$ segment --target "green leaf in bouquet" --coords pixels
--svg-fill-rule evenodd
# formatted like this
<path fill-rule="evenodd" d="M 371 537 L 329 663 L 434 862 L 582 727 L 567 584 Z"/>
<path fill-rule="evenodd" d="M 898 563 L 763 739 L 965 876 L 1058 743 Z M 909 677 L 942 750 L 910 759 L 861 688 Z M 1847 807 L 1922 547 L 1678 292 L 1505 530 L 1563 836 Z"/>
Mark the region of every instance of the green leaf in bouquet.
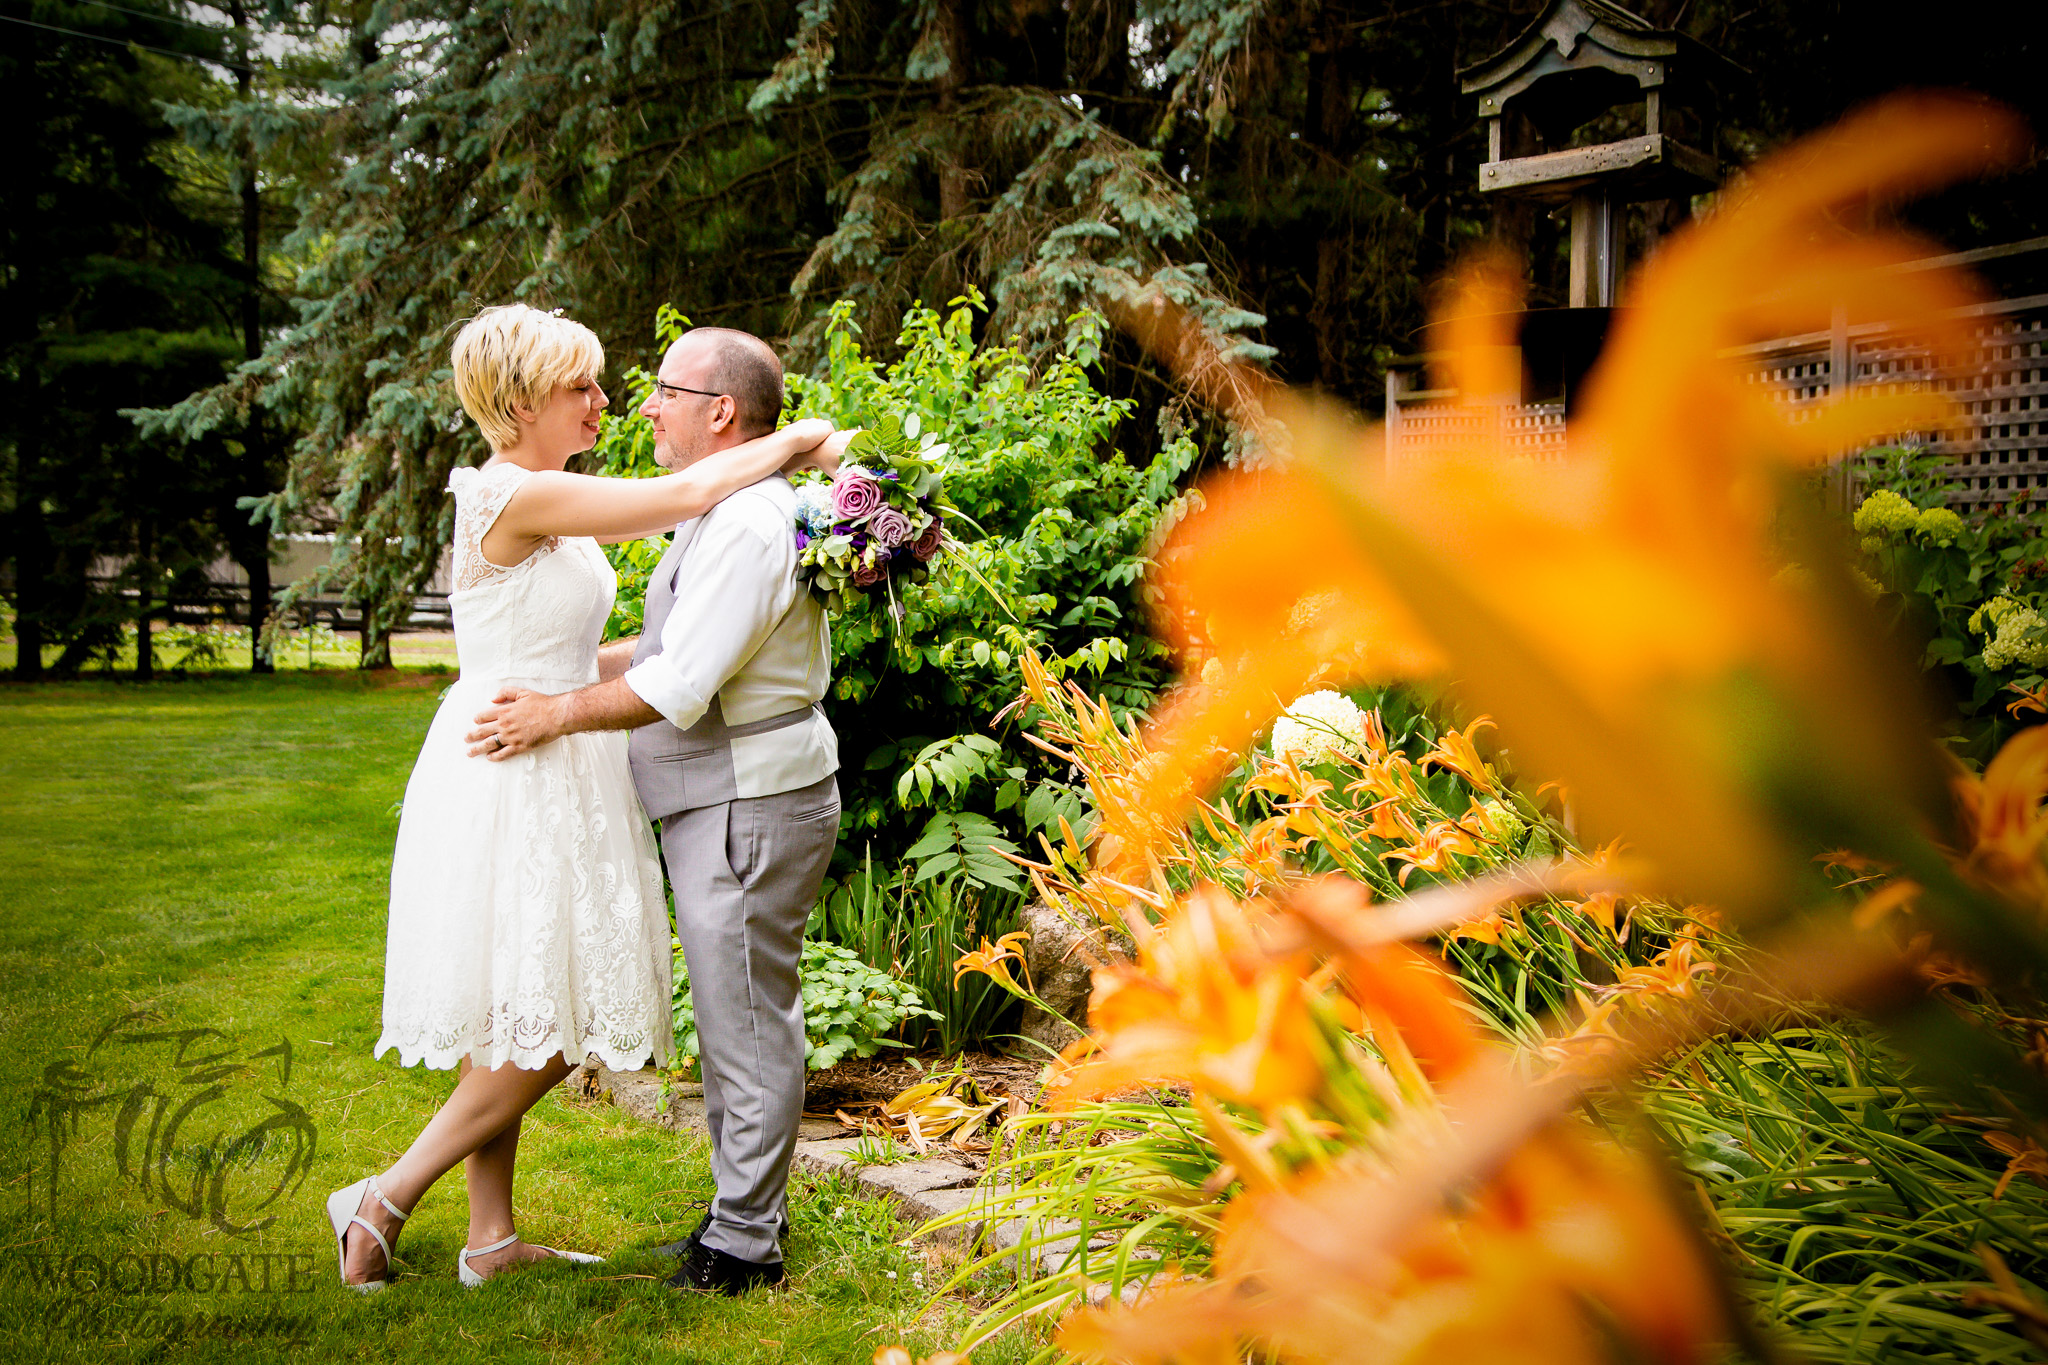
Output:
<path fill-rule="evenodd" d="M 843 463 L 860 465 L 867 468 L 877 467 L 886 457 L 886 449 L 872 428 L 863 428 L 849 442 L 843 458 Z"/>

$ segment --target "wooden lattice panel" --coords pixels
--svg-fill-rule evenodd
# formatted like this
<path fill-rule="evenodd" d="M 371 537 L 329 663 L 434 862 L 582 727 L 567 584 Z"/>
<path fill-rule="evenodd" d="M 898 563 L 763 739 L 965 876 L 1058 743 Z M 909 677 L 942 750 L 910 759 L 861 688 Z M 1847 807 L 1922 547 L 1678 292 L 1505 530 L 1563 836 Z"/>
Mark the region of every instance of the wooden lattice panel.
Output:
<path fill-rule="evenodd" d="M 1499 409 L 1466 407 L 1440 401 L 1402 402 L 1398 400 L 1398 418 L 1388 452 L 1390 460 L 1428 459 L 1452 450 L 1469 450 L 1489 439 L 1488 425 L 1498 417 L 1501 441 L 1512 456 L 1554 461 L 1563 459 L 1565 424 L 1562 402 L 1506 406 Z"/>
<path fill-rule="evenodd" d="M 1984 305 L 1968 322 L 1970 340 L 1966 352 L 1938 360 L 1881 326 L 1858 326 L 1764 343 L 1738 353 L 1750 364 L 1750 383 L 1763 387 L 1796 418 L 1825 405 L 1836 386 L 1838 361 L 1848 383 L 1857 391 L 1936 386 L 1953 398 L 1966 419 L 1960 428 L 1939 432 L 1901 433 L 1886 444 L 1917 446 L 1944 457 L 1952 486 L 1949 503 L 1965 513 L 2003 504 L 2035 512 L 2048 506 L 2048 320 L 2048 295 L 2032 295 Z M 1562 459 L 1566 445 L 1562 403 L 1543 403 L 1491 409 L 1460 408 L 1449 391 L 1408 391 L 1409 373 L 1389 375 L 1389 460 L 1422 458 L 1486 436 L 1485 426 L 1498 419 L 1502 441 L 1513 453 L 1545 460 Z"/>
<path fill-rule="evenodd" d="M 1852 342 L 1854 381 L 1859 388 L 1933 385 L 1948 393 L 1963 411 L 1968 423 L 1958 430 L 1910 434 L 1902 440 L 1948 458 L 1943 472 L 1955 482 L 1949 503 L 1965 511 L 2009 503 L 2033 512 L 2048 503 L 2048 436 L 2043 436 L 2043 406 L 2048 397 L 2043 347 L 2048 340 L 2048 317 L 2038 310 L 1982 319 L 1972 326 L 1971 351 L 1937 366 L 1927 353 L 1903 345 L 1895 338 L 1879 336 Z"/>

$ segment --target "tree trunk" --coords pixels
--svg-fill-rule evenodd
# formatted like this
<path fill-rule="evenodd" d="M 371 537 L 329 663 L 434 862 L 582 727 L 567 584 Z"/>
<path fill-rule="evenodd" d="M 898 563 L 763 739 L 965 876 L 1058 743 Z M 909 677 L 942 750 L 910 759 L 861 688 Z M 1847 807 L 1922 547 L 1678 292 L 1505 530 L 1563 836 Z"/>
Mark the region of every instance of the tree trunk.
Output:
<path fill-rule="evenodd" d="M 366 601 L 361 604 L 361 651 L 359 667 L 364 670 L 379 670 L 393 667 L 389 624 L 384 621 L 376 603 Z"/>
<path fill-rule="evenodd" d="M 939 114 L 950 120 L 955 119 L 958 95 L 967 83 L 970 54 L 970 17 L 966 0 L 938 0 L 936 19 L 939 42 L 947 62 L 946 70 L 937 80 Z M 955 121 L 952 127 L 947 151 L 940 169 L 939 204 L 941 221 L 965 216 L 969 203 L 965 139 Z"/>
<path fill-rule="evenodd" d="M 154 676 L 154 661 L 152 619 L 155 607 L 156 577 L 156 543 L 154 523 L 145 521 L 138 542 L 137 578 L 138 587 L 137 642 L 135 677 L 136 681 L 152 681 Z"/>
<path fill-rule="evenodd" d="M 12 276 L 0 289 L 3 344 L 15 376 L 6 391 L 11 410 L 2 417 L 15 436 L 14 507 L 11 530 L 17 655 L 13 676 L 27 682 L 43 677 L 45 576 L 51 550 L 43 505 L 40 385 L 42 374 L 40 328 L 44 271 L 31 268 L 5 272 Z M 23 27 L 9 34 L 17 78 L 8 82 L 9 126 L 26 141 L 0 194 L 5 209 L 0 228 L 11 261 L 32 262 L 44 257 L 39 242 L 44 216 L 36 210 L 48 160 L 40 151 L 39 32 Z"/>
<path fill-rule="evenodd" d="M 252 132 L 244 129 L 240 151 L 243 292 L 241 302 L 241 326 L 244 360 L 256 360 L 262 352 L 260 309 L 261 264 L 260 253 L 261 211 L 257 153 Z M 248 627 L 251 634 L 251 673 L 273 673 L 275 665 L 261 638 L 269 613 L 271 594 L 269 528 L 265 523 L 238 527 L 234 540 L 238 547 L 237 557 L 249 581 Z M 242 462 L 241 492 L 247 497 L 267 494 L 267 435 L 260 412 L 252 411 Z M 253 89 L 248 17 L 243 0 L 230 0 L 230 13 L 238 34 L 239 67 L 236 77 L 238 96 L 246 104 Z"/>
<path fill-rule="evenodd" d="M 1365 395 L 1348 393 L 1353 312 L 1351 308 L 1353 248 L 1350 204 L 1338 202 L 1316 216 L 1315 293 L 1310 305 L 1310 320 L 1316 347 L 1315 385 L 1319 390 L 1358 399 Z M 1357 66 L 1339 22 L 1344 16 L 1326 6 L 1311 45 L 1304 137 L 1315 155 L 1329 167 L 1333 180 L 1350 160 L 1355 96 L 1349 70 Z"/>

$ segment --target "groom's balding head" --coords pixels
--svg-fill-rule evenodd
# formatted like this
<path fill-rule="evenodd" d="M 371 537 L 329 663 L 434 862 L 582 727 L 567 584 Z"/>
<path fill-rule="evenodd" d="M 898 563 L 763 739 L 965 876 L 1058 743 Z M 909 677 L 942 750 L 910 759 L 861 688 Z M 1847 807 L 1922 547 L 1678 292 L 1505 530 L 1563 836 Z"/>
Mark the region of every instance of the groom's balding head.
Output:
<path fill-rule="evenodd" d="M 772 349 L 760 337 L 734 329 L 703 326 L 692 330 L 676 341 L 675 348 L 700 349 L 711 358 L 704 387 L 733 397 L 736 407 L 736 424 L 741 435 L 749 439 L 773 432 L 784 403 L 783 367 Z"/>
<path fill-rule="evenodd" d="M 710 454 L 773 432 L 783 405 L 783 367 L 771 348 L 757 336 L 733 329 L 706 327 L 690 330 L 672 344 L 663 358 L 656 376 L 666 387 L 653 390 L 639 412 L 655 424 L 655 460 L 666 468 L 681 469 Z"/>

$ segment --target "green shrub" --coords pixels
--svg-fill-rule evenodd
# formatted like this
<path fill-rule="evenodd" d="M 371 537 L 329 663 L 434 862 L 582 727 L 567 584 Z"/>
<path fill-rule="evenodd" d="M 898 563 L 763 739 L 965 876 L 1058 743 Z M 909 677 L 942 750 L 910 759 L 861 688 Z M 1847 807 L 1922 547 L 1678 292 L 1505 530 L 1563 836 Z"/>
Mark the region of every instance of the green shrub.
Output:
<path fill-rule="evenodd" d="M 939 1017 L 924 1006 L 916 990 L 892 974 L 864 963 L 852 950 L 815 940 L 804 943 L 799 963 L 801 996 L 804 1010 L 806 1067 L 811 1070 L 826 1070 L 848 1054 L 870 1058 L 883 1046 L 903 1046 L 887 1037 L 912 1019 Z M 673 992 L 673 1022 L 679 1055 L 695 1059 L 700 1053 L 686 965 L 678 952 Z"/>
<path fill-rule="evenodd" d="M 933 1046 L 948 1056 L 1005 1034 L 1016 1016 L 1015 1000 L 983 974 L 957 975 L 954 964 L 964 954 L 1019 927 L 1023 895 L 997 886 L 978 885 L 959 870 L 925 877 L 905 867 L 892 874 L 877 868 L 869 857 L 842 877 L 828 880 L 806 932 L 846 946 L 868 962 L 901 974 L 933 1010 L 928 1018 L 907 1020 L 901 1037 L 912 1047 Z"/>
<path fill-rule="evenodd" d="M 1866 493 L 1852 517 L 1868 584 L 1896 631 L 1906 638 L 1957 709 L 1963 750 L 1981 761 L 2000 745 L 2015 725 L 2005 705 L 2014 699 L 2011 688 L 2036 689 L 2048 678 L 2048 544 L 2040 516 L 2000 508 L 1965 519 L 1945 507 L 1946 482 L 1938 474 L 1943 459 L 1910 448 L 1874 451 L 1865 474 Z"/>
<path fill-rule="evenodd" d="M 844 874 L 864 847 L 892 863 L 965 811 L 983 816 L 1007 842 L 1081 819 L 1083 804 L 1054 761 L 1008 732 L 991 735 L 989 718 L 1004 712 L 1022 690 L 1019 656 L 1034 647 L 1056 675 L 1076 673 L 1122 714 L 1145 711 L 1170 678 L 1165 650 L 1144 633 L 1139 592 L 1148 541 L 1177 504 L 1177 480 L 1194 464 L 1195 445 L 1181 437 L 1142 467 L 1126 460 L 1111 443 L 1132 405 L 1098 393 L 1078 356 L 1095 354 L 1100 329 L 1078 319 L 1071 351 L 1037 374 L 1015 348 L 976 345 L 972 324 L 981 299 L 972 294 L 945 313 L 916 307 L 904 318 L 901 359 L 886 366 L 862 353 L 848 304 L 832 313 L 824 374 L 789 377 L 789 417 L 825 416 L 846 427 L 911 413 L 949 445 L 945 490 L 967 520 L 955 524 L 973 574 L 954 567 L 903 593 L 904 620 L 893 630 L 877 617 L 833 622 L 833 689 L 824 704 L 840 736 L 846 835 L 838 867 Z M 651 387 L 651 374 L 630 369 L 589 467 L 617 477 L 655 474 L 651 425 L 633 415 Z M 607 639 L 638 633 L 646 581 L 664 547 L 653 540 L 607 548 L 621 584 Z M 950 864 L 976 886 L 1022 888 L 1011 865 L 956 847 Z M 666 305 L 657 313 L 656 335 L 664 347 L 688 322 Z"/>

